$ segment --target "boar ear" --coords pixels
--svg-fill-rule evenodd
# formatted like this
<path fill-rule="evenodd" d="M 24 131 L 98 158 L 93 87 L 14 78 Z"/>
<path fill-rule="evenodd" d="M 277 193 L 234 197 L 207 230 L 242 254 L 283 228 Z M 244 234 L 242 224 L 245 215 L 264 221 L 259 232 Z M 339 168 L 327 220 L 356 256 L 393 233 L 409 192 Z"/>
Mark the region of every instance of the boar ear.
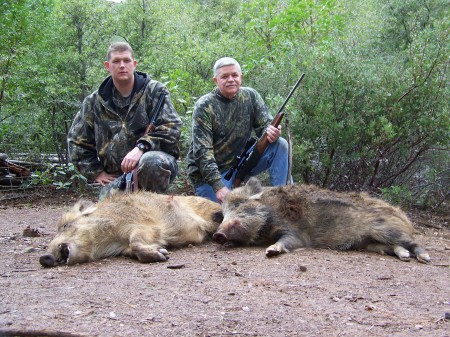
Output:
<path fill-rule="evenodd" d="M 96 205 L 91 201 L 82 199 L 75 204 L 73 210 L 81 215 L 84 215 L 92 213 L 96 208 L 94 205 Z"/>
<path fill-rule="evenodd" d="M 258 178 L 254 177 L 251 177 L 248 181 L 245 186 L 246 191 L 248 195 L 254 195 L 259 193 L 262 192 L 262 187 L 261 183 Z"/>

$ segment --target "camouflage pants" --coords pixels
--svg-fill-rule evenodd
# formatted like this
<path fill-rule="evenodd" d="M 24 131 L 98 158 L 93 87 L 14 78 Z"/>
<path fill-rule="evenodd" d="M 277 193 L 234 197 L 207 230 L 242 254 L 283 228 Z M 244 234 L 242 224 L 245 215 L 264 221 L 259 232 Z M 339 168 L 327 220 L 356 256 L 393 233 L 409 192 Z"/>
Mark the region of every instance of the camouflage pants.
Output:
<path fill-rule="evenodd" d="M 158 151 L 150 151 L 145 153 L 144 153 L 139 162 L 138 167 L 138 185 L 139 189 L 161 193 L 166 191 L 175 178 L 178 172 L 178 167 L 176 159 L 172 156 L 164 152 Z M 120 176 L 112 182 L 105 186 L 101 189 L 99 199 L 102 200 L 110 194 L 123 189 L 123 176 Z"/>

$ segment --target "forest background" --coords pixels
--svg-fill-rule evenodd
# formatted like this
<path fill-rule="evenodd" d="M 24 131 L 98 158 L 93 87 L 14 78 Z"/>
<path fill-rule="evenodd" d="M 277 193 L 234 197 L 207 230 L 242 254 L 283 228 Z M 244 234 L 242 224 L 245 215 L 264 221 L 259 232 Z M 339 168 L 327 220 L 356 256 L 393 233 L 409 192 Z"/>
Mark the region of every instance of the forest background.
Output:
<path fill-rule="evenodd" d="M 287 105 L 283 135 L 291 137 L 293 181 L 311 183 L 338 190 L 368 190 L 378 193 L 391 202 L 437 208 L 448 203 L 450 187 L 450 117 L 449 62 L 450 3 L 446 0 L 253 0 L 180 0 L 176 1 L 150 0 L 3 0 L 0 9 L 0 151 L 15 159 L 26 154 L 26 160 L 48 163 L 45 169 L 35 172 L 28 185 L 53 184 L 60 188 L 73 187 L 83 181 L 67 161 L 66 134 L 84 97 L 92 92 L 108 74 L 103 66 L 108 45 L 116 41 L 128 41 L 133 47 L 140 71 L 146 72 L 169 87 L 172 100 L 183 121 L 181 151 L 184 157 L 188 148 L 191 129 L 191 115 L 196 99 L 213 89 L 212 66 L 222 56 L 232 56 L 241 63 L 244 76 L 243 85 L 254 87 L 261 93 L 272 114 L 276 113 L 300 74 L 305 73 L 305 78 Z M 179 184 L 186 184 L 182 160 Z M 58 165 L 51 164 L 47 157 L 57 155 Z"/>

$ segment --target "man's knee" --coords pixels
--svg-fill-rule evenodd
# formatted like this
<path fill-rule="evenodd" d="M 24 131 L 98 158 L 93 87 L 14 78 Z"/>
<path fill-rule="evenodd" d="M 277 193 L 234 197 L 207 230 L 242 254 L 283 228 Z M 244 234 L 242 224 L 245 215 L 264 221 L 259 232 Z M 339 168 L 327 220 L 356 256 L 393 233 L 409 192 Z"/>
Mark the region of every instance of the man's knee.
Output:
<path fill-rule="evenodd" d="M 287 153 L 289 148 L 289 146 L 287 140 L 281 137 L 279 137 L 277 141 L 278 143 L 278 151 L 285 152 Z"/>
<path fill-rule="evenodd" d="M 165 153 L 157 151 L 151 151 L 145 153 L 141 158 L 138 171 L 139 185 L 142 189 L 157 192 L 162 192 L 166 191 L 170 184 L 175 178 L 178 170 L 175 158 Z"/>

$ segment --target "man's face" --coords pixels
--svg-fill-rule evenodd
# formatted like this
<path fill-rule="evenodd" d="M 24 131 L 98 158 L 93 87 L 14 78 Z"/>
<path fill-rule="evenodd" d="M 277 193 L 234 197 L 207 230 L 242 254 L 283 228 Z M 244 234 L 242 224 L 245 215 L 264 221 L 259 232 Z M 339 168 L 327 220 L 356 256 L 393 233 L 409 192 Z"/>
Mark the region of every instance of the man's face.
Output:
<path fill-rule="evenodd" d="M 230 65 L 219 68 L 217 75 L 213 79 L 220 91 L 223 96 L 229 99 L 231 99 L 235 96 L 239 89 L 241 85 L 242 79 L 242 75 L 239 70 L 239 68 L 235 65 Z"/>
<path fill-rule="evenodd" d="M 132 57 L 131 52 L 127 51 L 122 52 L 112 52 L 109 60 L 104 62 L 105 67 L 112 77 L 115 82 L 119 82 L 126 83 L 133 80 L 133 73 L 136 67 L 136 61 Z"/>

